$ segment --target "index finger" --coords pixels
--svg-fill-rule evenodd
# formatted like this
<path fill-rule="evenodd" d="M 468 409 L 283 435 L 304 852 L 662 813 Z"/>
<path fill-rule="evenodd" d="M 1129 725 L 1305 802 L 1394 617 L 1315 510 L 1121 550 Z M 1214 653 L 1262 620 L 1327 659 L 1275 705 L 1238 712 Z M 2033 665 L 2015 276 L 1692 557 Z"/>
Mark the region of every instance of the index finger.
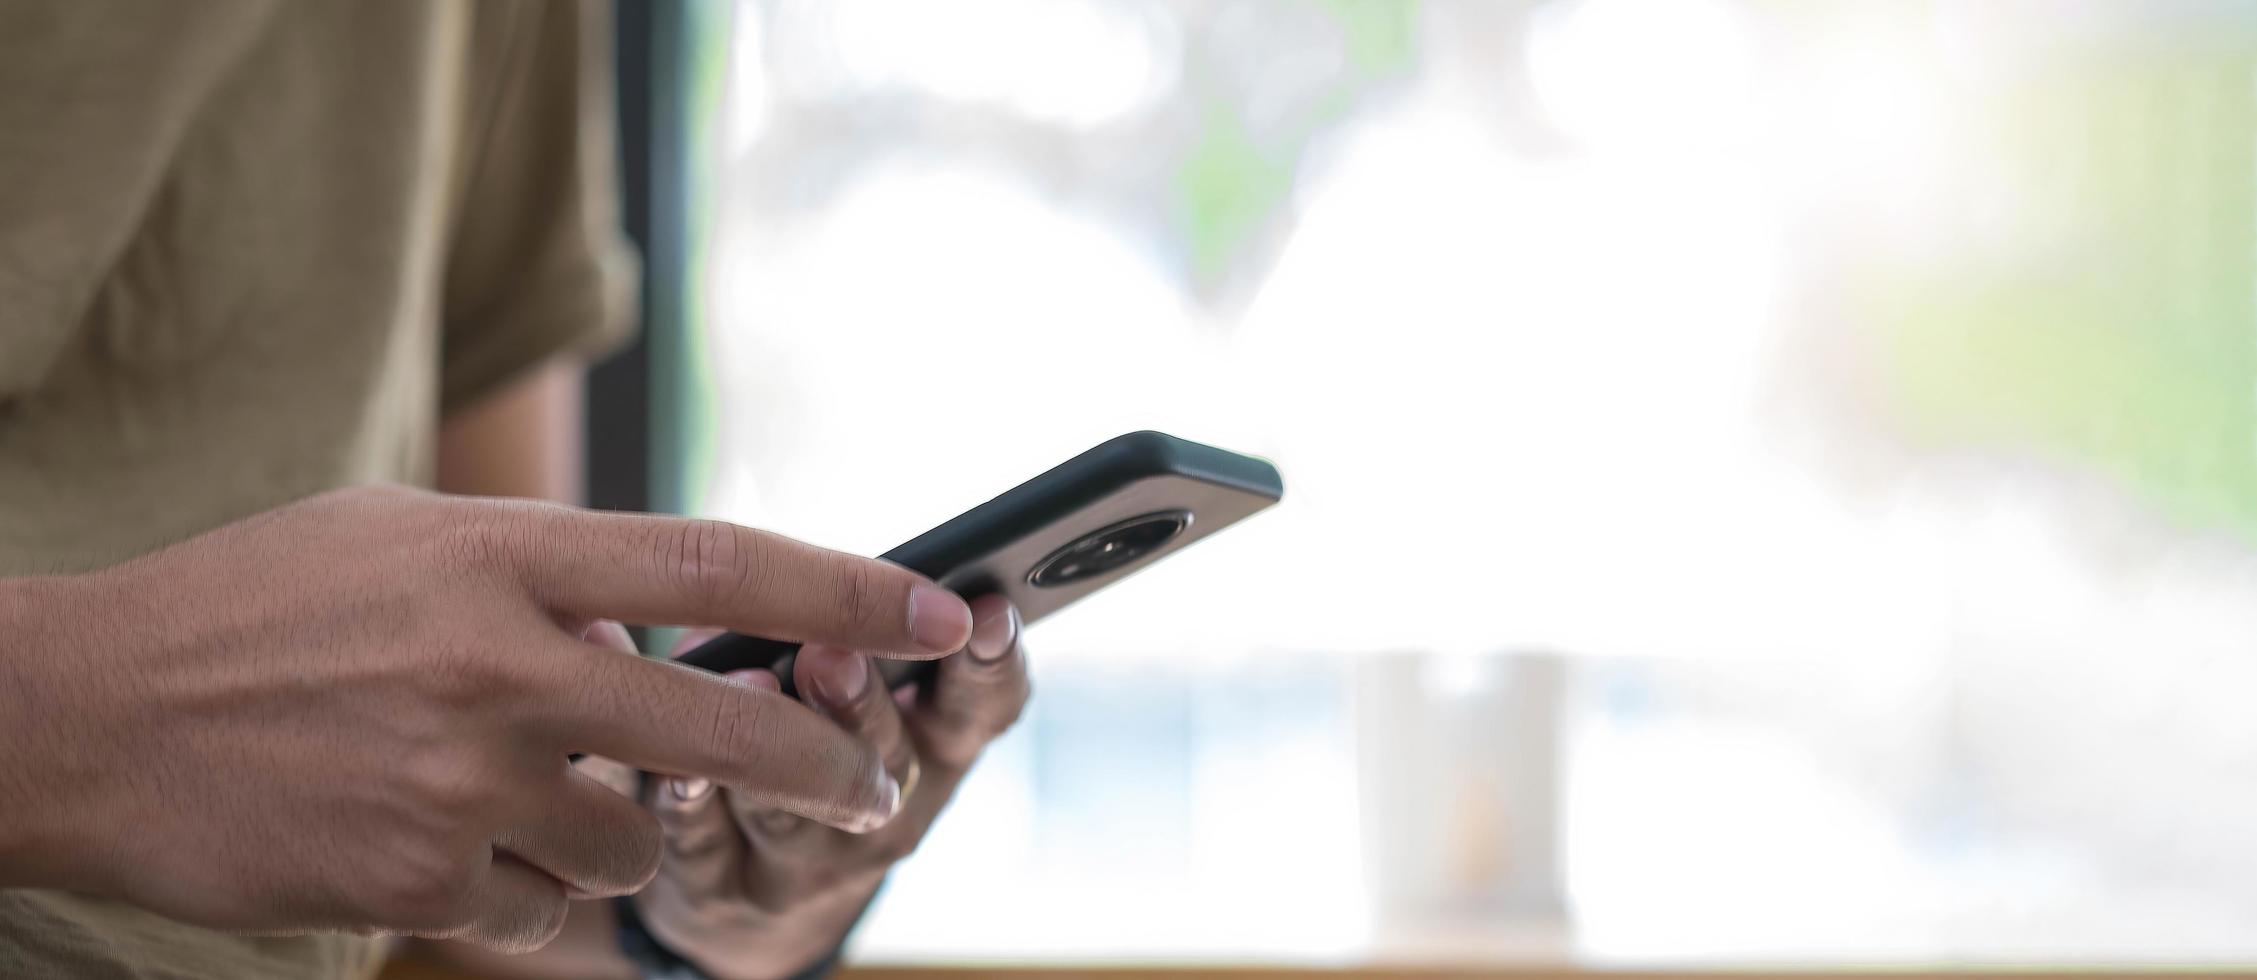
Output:
<path fill-rule="evenodd" d="M 569 749 L 599 755 L 659 773 L 709 779 L 770 807 L 785 810 L 846 830 L 859 831 L 884 823 L 898 807 L 900 789 L 875 749 L 795 701 L 691 668 L 580 644 L 568 691 L 548 699 L 548 716 Z"/>
<path fill-rule="evenodd" d="M 551 607 L 583 615 L 656 625 L 718 626 L 775 640 L 830 643 L 897 656 L 933 659 L 963 646 L 973 627 L 969 609 L 957 595 L 898 565 L 821 548 L 783 536 L 719 521 L 544 507 L 512 532 L 504 548 L 517 557 L 524 578 Z"/>

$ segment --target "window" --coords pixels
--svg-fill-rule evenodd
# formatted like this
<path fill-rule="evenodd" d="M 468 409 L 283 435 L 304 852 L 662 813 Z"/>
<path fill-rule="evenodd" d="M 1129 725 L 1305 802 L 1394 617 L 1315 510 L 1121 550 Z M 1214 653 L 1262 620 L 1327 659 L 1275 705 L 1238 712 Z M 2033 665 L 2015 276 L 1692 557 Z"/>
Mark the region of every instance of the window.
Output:
<path fill-rule="evenodd" d="M 2204 5 L 2088 5 L 1582 0 L 1524 3 L 740 0 L 714 95 L 694 366 L 705 384 L 688 482 L 702 511 L 873 554 L 1114 433 L 1151 427 L 1274 458 L 1289 482 L 1284 505 L 1036 629 L 1037 702 L 894 881 L 856 941 L 861 959 L 1824 961 L 2245 959 L 2257 954 L 2257 561 L 2256 78 L 2243 43 L 2257 20 Z"/>

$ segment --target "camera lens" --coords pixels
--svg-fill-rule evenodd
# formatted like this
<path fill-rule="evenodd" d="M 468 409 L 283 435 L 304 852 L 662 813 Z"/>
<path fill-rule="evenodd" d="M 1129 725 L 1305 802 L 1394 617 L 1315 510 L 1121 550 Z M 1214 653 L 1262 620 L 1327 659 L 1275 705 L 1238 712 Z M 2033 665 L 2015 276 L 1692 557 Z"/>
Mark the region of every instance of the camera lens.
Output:
<path fill-rule="evenodd" d="M 1093 578 L 1123 568 L 1154 552 L 1181 533 L 1192 522 L 1189 511 L 1169 511 L 1141 516 L 1100 529 L 1058 550 L 1038 564 L 1028 576 L 1030 585 L 1046 588 L 1060 587 Z"/>

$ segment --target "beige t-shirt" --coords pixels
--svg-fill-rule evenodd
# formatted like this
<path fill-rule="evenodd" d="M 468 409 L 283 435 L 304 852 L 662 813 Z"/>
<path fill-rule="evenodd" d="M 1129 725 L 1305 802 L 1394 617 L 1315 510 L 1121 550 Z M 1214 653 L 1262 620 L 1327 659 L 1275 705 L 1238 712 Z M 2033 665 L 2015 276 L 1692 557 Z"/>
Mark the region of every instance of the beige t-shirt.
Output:
<path fill-rule="evenodd" d="M 607 10 L 539 0 L 0 0 L 0 576 L 94 569 L 323 489 L 382 481 L 429 482 L 439 418 L 551 355 L 600 347 L 628 329 L 632 265 L 616 225 Z M 23 889 L 0 892 L 0 977 L 345 977 L 371 973 L 379 954 L 370 940 L 339 936 L 256 938 L 219 935 L 97 899 Z"/>

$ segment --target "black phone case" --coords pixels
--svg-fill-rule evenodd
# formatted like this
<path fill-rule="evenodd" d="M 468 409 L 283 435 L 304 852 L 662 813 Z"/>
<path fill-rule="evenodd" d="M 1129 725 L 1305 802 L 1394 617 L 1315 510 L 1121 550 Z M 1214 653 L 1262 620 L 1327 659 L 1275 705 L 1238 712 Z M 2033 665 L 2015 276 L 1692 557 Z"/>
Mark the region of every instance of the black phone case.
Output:
<path fill-rule="evenodd" d="M 1274 466 L 1265 461 L 1153 431 L 1137 431 L 1108 440 L 880 556 L 940 582 L 1012 543 L 1043 530 L 1140 481 L 1159 476 L 1181 477 L 1273 502 L 1283 497 L 1282 478 Z M 752 668 L 776 668 L 787 694 L 793 691 L 791 672 L 784 668 L 799 644 L 732 633 L 717 637 L 683 654 L 680 663 L 719 673 Z M 896 688 L 929 676 L 935 662 L 889 663 L 889 683 Z M 996 590 L 1001 584 L 987 577 L 948 583 L 968 598 Z"/>

